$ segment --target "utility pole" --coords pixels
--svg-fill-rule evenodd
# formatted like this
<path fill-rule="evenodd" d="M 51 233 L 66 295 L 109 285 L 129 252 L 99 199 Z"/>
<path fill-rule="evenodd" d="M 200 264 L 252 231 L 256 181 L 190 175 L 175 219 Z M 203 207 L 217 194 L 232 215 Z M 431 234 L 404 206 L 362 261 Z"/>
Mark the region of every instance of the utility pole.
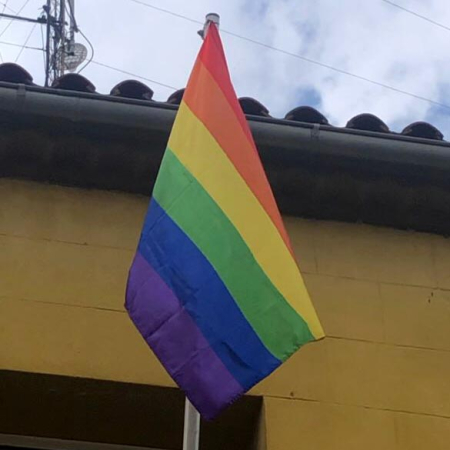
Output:
<path fill-rule="evenodd" d="M 9 19 L 41 24 L 46 25 L 45 64 L 45 87 L 50 86 L 55 80 L 63 75 L 68 71 L 73 71 L 87 58 L 87 50 L 85 46 L 75 42 L 75 34 L 78 30 L 75 17 L 75 0 L 47 0 L 43 8 L 44 13 L 37 19 L 1 13 L 0 17 L 4 17 Z"/>
<path fill-rule="evenodd" d="M 79 31 L 77 25 L 75 17 L 75 0 L 47 0 L 48 15 L 47 15 L 50 25 L 49 49 L 47 53 L 47 57 L 50 65 L 46 74 L 47 85 L 51 85 L 54 80 L 60 77 L 69 71 L 73 71 L 87 58 L 87 50 L 84 45 L 75 42 L 75 34 Z"/>
<path fill-rule="evenodd" d="M 51 62 L 50 59 L 50 50 L 51 28 L 51 23 L 49 18 L 50 14 L 50 10 L 51 0 L 47 0 L 47 4 L 44 7 L 44 11 L 46 14 L 46 36 L 45 59 L 45 87 L 49 87 L 50 75 Z"/>
<path fill-rule="evenodd" d="M 68 1 L 70 20 L 69 42 L 69 49 L 72 50 L 73 46 L 75 43 L 75 33 L 78 31 L 76 22 L 75 17 L 75 0 L 66 0 Z"/>
<path fill-rule="evenodd" d="M 50 24 L 50 40 L 49 51 L 46 56 L 50 64 L 49 71 L 46 75 L 47 83 L 49 85 L 56 79 L 63 75 L 65 70 L 66 33 L 67 27 L 65 19 L 65 0 L 49 0 L 47 3 L 48 10 L 47 17 Z"/>

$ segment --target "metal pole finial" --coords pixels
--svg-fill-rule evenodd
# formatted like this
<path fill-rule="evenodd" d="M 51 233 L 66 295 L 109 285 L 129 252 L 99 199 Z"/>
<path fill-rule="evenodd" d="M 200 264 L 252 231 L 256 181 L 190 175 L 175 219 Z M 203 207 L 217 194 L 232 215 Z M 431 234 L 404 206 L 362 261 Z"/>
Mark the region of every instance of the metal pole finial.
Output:
<path fill-rule="evenodd" d="M 213 23 L 219 28 L 220 24 L 220 16 L 216 13 L 208 13 L 205 18 L 205 22 L 204 26 L 202 30 L 198 31 L 198 34 L 204 39 L 206 38 L 208 30 L 210 24 Z"/>

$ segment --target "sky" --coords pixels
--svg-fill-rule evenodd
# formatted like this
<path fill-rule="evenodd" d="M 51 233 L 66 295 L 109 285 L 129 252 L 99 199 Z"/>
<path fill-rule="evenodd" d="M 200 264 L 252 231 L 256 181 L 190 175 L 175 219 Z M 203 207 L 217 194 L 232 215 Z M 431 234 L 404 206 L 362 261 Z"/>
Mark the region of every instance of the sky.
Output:
<path fill-rule="evenodd" d="M 343 126 L 354 116 L 361 113 L 372 113 L 381 118 L 391 130 L 399 132 L 410 123 L 424 119 L 436 126 L 449 138 L 450 134 L 450 31 L 432 24 L 379 0 L 140 0 L 150 4 L 202 22 L 206 13 L 215 12 L 221 15 L 222 38 L 237 96 L 252 97 L 263 103 L 273 117 L 284 117 L 288 111 L 298 106 L 307 105 L 315 107 L 326 116 L 332 125 Z M 94 60 L 176 88 L 184 88 L 201 43 L 197 31 L 201 25 L 146 7 L 131 0 L 75 0 L 76 17 L 79 26 L 95 47 Z M 450 27 L 450 5 L 448 0 L 395 0 L 398 4 Z M 229 35 L 225 30 L 239 35 L 322 63 L 449 106 L 445 108 L 337 72 Z M 135 78 L 92 63 L 81 72 L 94 83 L 98 92 L 108 94 L 115 84 L 126 79 Z M 29 71 L 37 84 L 42 84 L 44 77 L 42 52 L 25 49 L 16 61 Z M 16 21 L 3 33 L 8 21 L 3 18 L 0 22 L 0 41 L 23 44 L 34 26 Z M 38 17 L 45 0 L 8 0 L 7 6 L 16 11 L 26 4 L 21 14 L 30 17 Z M 164 101 L 174 90 L 145 80 L 155 93 L 153 99 Z M 4 61 L 15 61 L 21 49 L 0 43 L 0 51 Z M 38 25 L 28 41 L 29 46 L 43 47 L 41 33 Z M 82 36 L 77 35 L 77 41 L 84 43 Z"/>

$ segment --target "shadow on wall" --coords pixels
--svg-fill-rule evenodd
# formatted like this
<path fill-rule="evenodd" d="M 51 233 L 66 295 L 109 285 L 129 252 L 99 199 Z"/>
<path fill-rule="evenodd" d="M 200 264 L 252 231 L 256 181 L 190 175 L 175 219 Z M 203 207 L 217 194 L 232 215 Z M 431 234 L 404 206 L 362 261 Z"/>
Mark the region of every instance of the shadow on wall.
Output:
<path fill-rule="evenodd" d="M 172 450 L 179 450 L 182 446 L 184 403 L 184 396 L 179 389 L 77 378 L 8 371 L 0 371 L 0 434 L 30 436 L 97 443 L 118 444 Z M 230 408 L 212 423 L 201 423 L 201 450 L 252 450 L 256 448 L 260 413 L 261 413 L 262 398 L 246 396 Z"/>

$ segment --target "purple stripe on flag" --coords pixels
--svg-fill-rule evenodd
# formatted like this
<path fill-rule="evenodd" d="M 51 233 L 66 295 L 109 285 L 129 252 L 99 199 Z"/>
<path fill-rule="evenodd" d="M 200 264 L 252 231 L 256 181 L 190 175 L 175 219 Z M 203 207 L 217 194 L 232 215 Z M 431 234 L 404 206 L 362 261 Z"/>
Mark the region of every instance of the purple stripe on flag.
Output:
<path fill-rule="evenodd" d="M 211 418 L 216 416 L 218 412 L 237 397 L 243 394 L 244 390 L 231 374 L 211 347 L 189 314 L 183 307 L 173 292 L 140 254 L 137 253 L 130 271 L 126 296 L 126 307 L 134 323 L 146 341 L 160 361 L 175 381 L 184 391 L 193 404 L 205 418 Z"/>

